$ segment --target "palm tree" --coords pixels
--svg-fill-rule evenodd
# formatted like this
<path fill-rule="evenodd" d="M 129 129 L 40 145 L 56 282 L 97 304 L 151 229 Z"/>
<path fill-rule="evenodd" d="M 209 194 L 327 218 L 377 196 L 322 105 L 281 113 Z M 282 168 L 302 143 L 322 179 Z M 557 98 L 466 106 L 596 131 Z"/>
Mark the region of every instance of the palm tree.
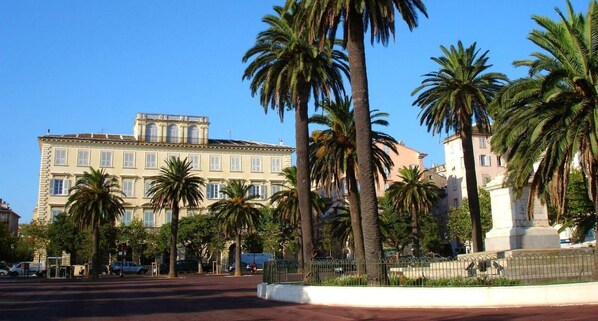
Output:
<path fill-rule="evenodd" d="M 97 170 L 91 167 L 89 172 L 85 171 L 83 175 L 69 191 L 70 195 L 66 204 L 67 212 L 75 224 L 82 228 L 91 228 L 92 233 L 91 279 L 98 279 L 99 263 L 99 230 L 101 225 L 106 224 L 113 224 L 118 217 L 124 213 L 123 200 L 121 197 L 122 193 L 116 178 L 105 173 L 103 169 Z"/>
<path fill-rule="evenodd" d="M 372 152 L 370 146 L 372 141 L 371 132 L 369 97 L 365 55 L 364 34 L 369 27 L 372 45 L 376 40 L 386 46 L 391 36 L 395 35 L 395 8 L 411 30 L 417 26 L 417 11 L 427 16 L 425 6 L 421 0 L 387 0 L 375 1 L 353 0 L 304 0 L 299 2 L 299 19 L 302 23 L 301 27 L 310 35 L 310 39 L 317 39 L 321 41 L 327 36 L 334 39 L 338 27 L 342 23 L 344 39 L 342 44 L 347 48 L 351 74 L 350 78 L 353 102 L 355 106 L 356 140 L 359 163 L 359 178 L 361 202 L 360 201 L 366 259 L 373 262 L 383 259 L 383 252 L 379 224 L 377 200 L 374 179 L 374 164 Z M 379 269 L 368 271 L 368 280 L 373 284 L 386 282 L 386 277 L 381 265 Z M 287 6 L 293 5 L 297 0 L 287 0 Z"/>
<path fill-rule="evenodd" d="M 251 185 L 247 185 L 243 182 L 238 180 L 231 180 L 227 185 L 222 188 L 221 192 L 226 197 L 209 206 L 211 212 L 216 213 L 218 221 L 219 221 L 226 234 L 235 234 L 235 276 L 241 276 L 241 237 L 243 229 L 252 229 L 258 226 L 261 220 L 261 213 L 260 209 L 262 205 L 258 203 L 250 202 L 258 196 L 256 195 L 252 196 L 248 194 Z"/>
<path fill-rule="evenodd" d="M 473 251 L 478 252 L 483 250 L 480 210 L 475 169 L 475 158 L 473 148 L 473 117 L 477 128 L 482 133 L 490 135 L 490 121 L 487 108 L 508 78 L 502 73 L 486 72 L 492 65 L 487 64 L 488 60 L 487 51 L 480 55 L 475 42 L 466 49 L 460 40 L 456 46 L 448 48 L 441 46 L 444 56 L 430 58 L 439 65 L 439 70 L 425 74 L 421 85 L 413 91 L 412 95 L 419 94 L 413 104 L 420 107 L 420 124 L 426 124 L 428 131 L 434 134 L 453 131 L 461 138 L 467 193 L 473 229 L 472 228 Z"/>
<path fill-rule="evenodd" d="M 342 183 L 345 178 L 350 209 L 352 231 L 355 248 L 355 258 L 361 262 L 365 262 L 365 252 L 362 229 L 362 221 L 359 208 L 360 200 L 357 181 L 358 165 L 356 142 L 356 135 L 354 111 L 351 107 L 351 100 L 348 96 L 336 102 L 326 99 L 319 104 L 325 114 L 312 116 L 309 122 L 323 126 L 327 129 L 312 132 L 312 143 L 310 147 L 310 162 L 312 166 L 312 180 L 317 184 L 337 191 L 337 193 L 343 189 Z M 374 157 L 374 167 L 376 171 L 376 178 L 386 178 L 386 173 L 392 167 L 393 163 L 390 157 L 381 147 L 385 146 L 396 153 L 396 140 L 390 136 L 377 131 L 372 131 L 372 140 L 371 147 Z M 370 117 L 373 125 L 387 126 L 388 122 L 381 118 L 389 115 L 373 110 Z M 357 271 L 362 274 L 366 271 Z M 357 266 L 364 268 L 363 264 Z"/>
<path fill-rule="evenodd" d="M 431 182 L 423 179 L 424 172 L 419 170 L 419 166 L 410 166 L 399 169 L 399 178 L 402 180 L 392 184 L 387 191 L 389 199 L 395 210 L 409 213 L 411 216 L 412 238 L 412 242 L 414 246 L 414 257 L 420 257 L 420 231 L 418 221 L 418 214 L 428 213 L 431 209 L 439 200 L 440 191 L 438 187 Z"/>
<path fill-rule="evenodd" d="M 320 41 L 321 47 L 311 44 L 307 36 L 297 33 L 293 25 L 302 22 L 296 20 L 294 5 L 287 8 L 273 7 L 277 15 L 267 15 L 262 19 L 270 27 L 258 34 L 255 45 L 247 51 L 243 58 L 243 63 L 253 59 L 244 72 L 243 79 L 252 79 L 250 87 L 253 96 L 259 93 L 261 105 L 266 113 L 269 106 L 277 111 L 282 121 L 285 110 L 291 105 L 295 110 L 295 128 L 298 184 L 297 188 L 301 218 L 304 258 L 312 258 L 315 254 L 315 250 L 309 198 L 311 184 L 308 159 L 309 140 L 308 125 L 308 103 L 311 93 L 317 102 L 322 94 L 328 95 L 344 93 L 342 75 L 348 75 L 348 67 L 346 63 L 346 55 L 340 51 L 333 49 L 333 42 Z"/>
<path fill-rule="evenodd" d="M 270 203 L 274 206 L 273 211 L 273 215 L 277 217 L 280 221 L 301 231 L 299 209 L 299 203 L 297 183 L 297 169 L 294 165 L 283 169 L 279 176 L 285 177 L 286 184 L 286 188 L 273 194 L 270 198 Z M 311 205 L 310 206 L 312 215 L 315 215 L 325 209 L 325 202 L 318 193 L 311 191 L 310 200 Z M 304 253 L 299 253 L 302 258 Z M 302 244 L 300 248 L 304 248 Z"/>
<path fill-rule="evenodd" d="M 552 195 L 551 200 L 560 213 L 564 213 L 566 191 L 573 163 L 577 157 L 588 187 L 588 196 L 594 204 L 594 214 L 598 215 L 598 135 L 596 128 L 598 105 L 598 53 L 593 48 L 598 47 L 598 39 L 596 35 L 598 28 L 598 3 L 592 0 L 586 15 L 575 13 L 569 0 L 567 15 L 556 9 L 561 21 L 554 21 L 546 17 L 536 16 L 532 18 L 541 29 L 531 31 L 528 38 L 544 51 L 531 54 L 533 58 L 514 62 L 515 67 L 529 67 L 529 76 L 515 81 L 502 92 L 497 102 L 495 134 L 492 141 L 492 150 L 503 155 L 508 161 L 507 174 L 509 182 L 519 189 L 526 185 L 531 174 L 530 195 Z M 594 277 L 598 278 L 598 268 L 596 268 Z M 595 265 L 598 267 L 598 252 Z"/>
<path fill-rule="evenodd" d="M 152 182 L 148 191 L 148 194 L 151 198 L 150 202 L 155 210 L 172 209 L 172 216 L 170 232 L 170 257 L 168 278 L 172 278 L 177 277 L 176 265 L 177 253 L 177 237 L 178 231 L 179 211 L 181 206 L 198 207 L 199 203 L 203 200 L 203 194 L 201 190 L 205 183 L 203 178 L 193 175 L 191 171 L 192 167 L 191 161 L 186 158 L 182 161 L 179 157 L 166 159 L 166 166 L 161 167 L 158 176 L 152 178 Z"/>

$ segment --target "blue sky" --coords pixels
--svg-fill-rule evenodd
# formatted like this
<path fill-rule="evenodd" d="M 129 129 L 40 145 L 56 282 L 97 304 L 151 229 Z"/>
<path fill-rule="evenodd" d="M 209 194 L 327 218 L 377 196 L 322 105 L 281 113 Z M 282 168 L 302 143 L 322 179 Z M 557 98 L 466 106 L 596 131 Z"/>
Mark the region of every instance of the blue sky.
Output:
<path fill-rule="evenodd" d="M 258 32 L 266 28 L 260 18 L 272 12 L 272 5 L 281 5 L 284 1 L 256 0 L 189 1 L 0 1 L 0 187 L 0 195 L 21 217 L 21 223 L 30 222 L 37 201 L 40 155 L 37 138 L 49 129 L 54 134 L 89 132 L 131 134 L 136 112 L 163 113 L 208 116 L 211 122 L 210 137 L 244 139 L 276 144 L 281 138 L 288 145 L 294 146 L 292 114 L 287 114 L 283 124 L 273 111 L 265 115 L 256 98 L 251 97 L 248 81 L 240 80 L 244 69 L 241 58 L 252 45 Z M 366 47 L 371 107 L 389 113 L 390 126 L 384 130 L 408 146 L 427 154 L 425 165 L 444 162 L 442 136 L 433 136 L 418 124 L 418 108 L 412 106 L 411 91 L 419 85 L 423 74 L 437 69 L 429 57 L 441 55 L 440 45 L 448 46 L 462 40 L 466 46 L 475 41 L 482 50 L 488 50 L 493 71 L 502 72 L 513 78 L 522 77 L 526 71 L 512 68 L 512 60 L 526 58 L 536 49 L 525 37 L 534 26 L 531 15 L 544 15 L 556 19 L 555 7 L 565 8 L 565 0 L 513 0 L 491 1 L 470 0 L 448 1 L 426 1 L 430 19 L 420 18 L 420 26 L 411 33 L 402 23 L 398 23 L 396 40 L 387 47 L 376 45 Z M 588 0 L 572 1 L 577 11 L 588 9 Z"/>

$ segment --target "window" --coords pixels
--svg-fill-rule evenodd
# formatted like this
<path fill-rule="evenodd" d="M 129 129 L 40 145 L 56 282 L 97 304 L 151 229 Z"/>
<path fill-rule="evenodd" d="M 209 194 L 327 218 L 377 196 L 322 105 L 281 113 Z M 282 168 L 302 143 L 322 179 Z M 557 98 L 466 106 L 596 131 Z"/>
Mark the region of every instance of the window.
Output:
<path fill-rule="evenodd" d="M 220 192 L 222 187 L 223 187 L 223 184 L 209 183 L 206 188 L 206 197 L 209 199 L 220 199 L 224 198 L 224 195 Z"/>
<path fill-rule="evenodd" d="M 56 222 L 57 218 L 57 216 L 64 212 L 63 211 L 62 209 L 52 209 L 51 212 L 51 222 Z"/>
<path fill-rule="evenodd" d="M 504 167 L 504 162 L 501 156 L 496 156 L 497 164 L 497 166 Z"/>
<path fill-rule="evenodd" d="M 220 171 L 221 169 L 221 156 L 219 155 L 210 155 L 210 167 L 209 165 L 210 171 Z"/>
<path fill-rule="evenodd" d="M 143 214 L 143 223 L 145 227 L 154 227 L 154 214 L 152 210 L 145 210 Z"/>
<path fill-rule="evenodd" d="M 129 226 L 132 220 L 132 211 L 130 210 L 125 210 L 125 211 L 122 218 L 122 222 L 125 226 Z"/>
<path fill-rule="evenodd" d="M 133 152 L 124 152 L 123 155 L 123 167 L 128 168 L 134 168 L 135 166 L 135 153 Z"/>
<path fill-rule="evenodd" d="M 231 156 L 230 161 L 230 171 L 234 171 L 237 172 L 242 170 L 241 163 L 241 156 Z"/>
<path fill-rule="evenodd" d="M 77 157 L 77 166 L 89 166 L 89 150 L 78 150 Z"/>
<path fill-rule="evenodd" d="M 145 179 L 144 184 L 144 197 L 147 198 L 152 197 L 149 195 L 149 191 L 151 187 L 152 181 L 151 179 Z"/>
<path fill-rule="evenodd" d="M 257 156 L 252 156 L 251 159 L 251 172 L 262 172 L 262 161 L 261 157 Z"/>
<path fill-rule="evenodd" d="M 158 129 L 156 125 L 152 123 L 146 125 L 146 141 L 149 142 L 158 142 Z"/>
<path fill-rule="evenodd" d="M 165 214 L 165 224 L 173 222 L 172 221 L 172 210 L 167 210 Z"/>
<path fill-rule="evenodd" d="M 112 167 L 112 151 L 101 151 L 100 154 L 100 167 Z"/>
<path fill-rule="evenodd" d="M 273 196 L 274 194 L 279 192 L 283 190 L 283 186 L 279 184 L 272 184 L 271 187 L 271 192 Z"/>
<path fill-rule="evenodd" d="M 188 210 L 187 213 L 187 217 L 192 217 L 197 215 L 197 213 L 193 210 Z"/>
<path fill-rule="evenodd" d="M 454 198 L 453 201 L 453 205 L 454 207 L 458 207 L 459 206 L 459 202 L 458 198 Z"/>
<path fill-rule="evenodd" d="M 145 156 L 145 168 L 157 168 L 157 154 L 155 153 L 146 153 Z"/>
<path fill-rule="evenodd" d="M 389 147 L 387 146 L 383 146 L 383 150 L 385 154 L 386 153 L 388 156 L 389 154 Z"/>
<path fill-rule="evenodd" d="M 188 159 L 189 159 L 190 163 L 191 161 L 192 170 L 200 170 L 200 155 L 189 155 Z"/>
<path fill-rule="evenodd" d="M 178 127 L 175 125 L 169 125 L 167 128 L 167 136 L 166 138 L 168 143 L 177 143 L 178 141 Z"/>
<path fill-rule="evenodd" d="M 484 149 L 486 148 L 486 138 L 484 137 L 480 137 L 479 140 L 479 148 Z"/>
<path fill-rule="evenodd" d="M 134 195 L 134 180 L 132 179 L 123 179 L 122 182 L 122 192 L 123 192 L 125 197 L 133 197 Z"/>
<path fill-rule="evenodd" d="M 51 195 L 68 195 L 68 191 L 70 187 L 70 182 L 68 179 L 64 178 L 56 178 L 50 180 L 49 193 Z"/>
<path fill-rule="evenodd" d="M 168 153 L 170 154 L 167 154 L 167 159 L 171 160 L 177 158 L 179 158 L 179 154 L 172 153 Z"/>
<path fill-rule="evenodd" d="M 281 158 L 273 157 L 271 160 L 271 172 L 274 173 L 280 173 L 282 170 L 282 162 Z"/>
<path fill-rule="evenodd" d="M 197 126 L 193 125 L 188 128 L 188 139 L 187 139 L 189 144 L 198 144 L 199 142 L 199 129 Z"/>
<path fill-rule="evenodd" d="M 480 155 L 480 166 L 486 166 L 484 167 L 491 166 L 491 159 L 490 155 Z"/>
<path fill-rule="evenodd" d="M 55 160 L 54 164 L 57 165 L 67 165 L 67 151 L 64 149 L 56 149 L 55 152 Z"/>
<path fill-rule="evenodd" d="M 257 199 L 262 200 L 266 199 L 266 186 L 264 185 L 255 185 L 251 184 L 249 188 L 248 193 L 250 197 L 254 197 Z"/>

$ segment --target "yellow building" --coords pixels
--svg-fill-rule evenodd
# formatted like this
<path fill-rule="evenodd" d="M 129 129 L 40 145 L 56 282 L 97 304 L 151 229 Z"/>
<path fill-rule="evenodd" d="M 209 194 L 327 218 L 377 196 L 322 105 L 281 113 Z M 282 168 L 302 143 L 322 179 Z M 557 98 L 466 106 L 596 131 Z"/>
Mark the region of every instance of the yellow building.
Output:
<path fill-rule="evenodd" d="M 242 180 L 251 186 L 250 193 L 258 195 L 261 202 L 266 203 L 269 196 L 283 188 L 284 179 L 279 175 L 283 168 L 291 166 L 291 156 L 294 149 L 287 146 L 228 139 L 209 139 L 209 122 L 207 117 L 176 115 L 138 113 L 135 122 L 133 135 L 110 134 L 90 134 L 46 135 L 38 138 L 41 154 L 38 204 L 33 218 L 49 222 L 52 218 L 65 210 L 69 187 L 91 167 L 104 169 L 108 173 L 117 177 L 124 195 L 126 213 L 119 219 L 127 225 L 134 217 L 140 220 L 148 227 L 159 227 L 171 219 L 171 211 L 154 212 L 149 204 L 149 199 L 146 194 L 152 177 L 158 175 L 159 169 L 168 157 L 188 158 L 192 163 L 194 173 L 205 179 L 204 200 L 199 208 L 181 209 L 181 217 L 190 216 L 206 212 L 206 207 L 224 197 L 219 191 L 228 180 Z"/>

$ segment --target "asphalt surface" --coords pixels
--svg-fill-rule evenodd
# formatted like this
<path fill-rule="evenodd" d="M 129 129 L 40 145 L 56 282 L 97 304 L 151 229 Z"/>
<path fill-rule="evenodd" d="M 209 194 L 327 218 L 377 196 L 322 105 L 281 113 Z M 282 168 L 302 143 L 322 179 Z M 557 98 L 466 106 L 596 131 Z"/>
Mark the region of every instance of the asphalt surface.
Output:
<path fill-rule="evenodd" d="M 53 280 L 33 278 L 0 277 L 0 320 L 193 320 L 398 320 L 598 320 L 598 306 L 578 306 L 487 309 L 393 309 L 356 308 L 293 304 L 263 300 L 256 297 L 256 285 L 261 282 L 261 275 L 239 277 L 186 275 L 175 279 L 145 276 L 127 276 L 123 278 L 108 276 L 95 282 L 84 279 Z"/>

